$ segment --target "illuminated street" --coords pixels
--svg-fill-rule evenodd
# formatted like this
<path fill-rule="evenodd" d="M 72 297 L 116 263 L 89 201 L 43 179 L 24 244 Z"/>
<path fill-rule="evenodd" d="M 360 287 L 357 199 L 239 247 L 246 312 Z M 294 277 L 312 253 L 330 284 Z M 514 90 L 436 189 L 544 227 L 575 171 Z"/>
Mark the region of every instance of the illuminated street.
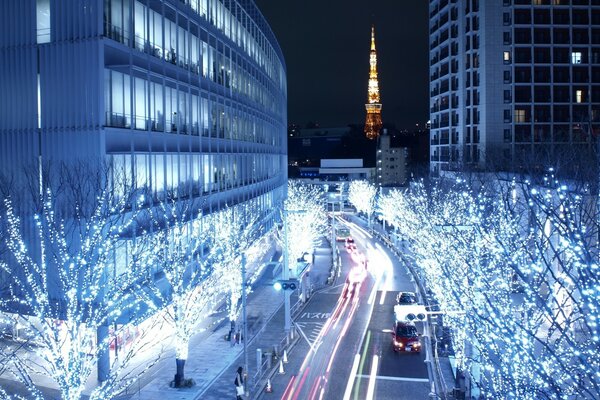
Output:
<path fill-rule="evenodd" d="M 351 232 L 357 243 L 356 253 L 350 254 L 345 248 L 343 242 L 338 242 L 343 265 L 342 272 L 334 287 L 315 294 L 295 323 L 301 330 L 302 338 L 291 355 L 295 358 L 306 353 L 301 365 L 288 364 L 285 376 L 276 376 L 274 380 L 275 393 L 286 399 L 323 399 L 334 398 L 355 399 L 408 399 L 427 395 L 429 389 L 427 369 L 424 363 L 425 354 L 397 354 L 393 351 L 390 331 L 394 322 L 393 307 L 397 291 L 414 291 L 414 287 L 401 264 L 387 251 L 375 242 L 368 233 L 351 223 Z M 347 294 L 345 276 L 352 276 L 354 268 L 362 268 L 360 254 L 366 254 L 368 273 L 357 292 Z M 373 371 L 373 362 L 376 358 L 378 363 Z"/>

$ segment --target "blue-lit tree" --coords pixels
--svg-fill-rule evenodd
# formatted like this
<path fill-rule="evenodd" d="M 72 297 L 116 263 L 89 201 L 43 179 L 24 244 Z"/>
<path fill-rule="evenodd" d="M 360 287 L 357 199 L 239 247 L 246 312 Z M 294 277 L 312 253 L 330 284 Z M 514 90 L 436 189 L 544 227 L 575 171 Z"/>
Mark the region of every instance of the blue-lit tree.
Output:
<path fill-rule="evenodd" d="M 358 212 L 363 212 L 367 217 L 369 228 L 371 225 L 371 219 L 372 215 L 375 210 L 377 190 L 377 187 L 373 184 L 365 180 L 356 180 L 350 182 L 348 192 L 348 199 L 354 206 Z"/>
<path fill-rule="evenodd" d="M 20 350 L 12 353 L 6 370 L 25 386 L 33 399 L 42 397 L 36 382 L 41 374 L 51 377 L 64 399 L 81 399 L 100 358 L 106 361 L 111 347 L 122 346 L 115 338 L 127 335 L 128 327 L 122 321 L 136 325 L 147 319 L 146 325 L 109 363 L 110 369 L 101 383 L 90 389 L 89 399 L 110 399 L 123 390 L 156 362 L 158 355 L 135 369 L 128 369 L 134 356 L 151 345 L 152 329 L 160 320 L 150 320 L 134 294 L 147 274 L 146 267 L 152 254 L 145 241 L 137 239 L 138 230 L 136 224 L 140 204 L 135 192 L 123 181 L 117 179 L 119 172 L 107 167 L 89 168 L 82 165 L 62 166 L 57 168 L 51 184 L 34 197 L 38 208 L 32 213 L 24 212 L 21 203 L 18 211 L 10 198 L 4 199 L 5 212 L 3 216 L 8 253 L 0 262 L 7 290 L 2 293 L 0 308 L 8 310 L 29 333 Z M 126 245 L 128 250 L 127 257 L 116 267 L 115 258 Z M 109 333 L 109 325 L 114 331 L 96 340 L 97 332 Z"/>
<path fill-rule="evenodd" d="M 305 252 L 310 252 L 315 246 L 320 237 L 326 233 L 328 221 L 325 206 L 325 195 L 322 188 L 318 186 L 304 183 L 300 181 L 290 180 L 288 183 L 287 197 L 284 203 L 284 209 L 281 216 L 282 220 L 287 219 L 286 223 L 287 227 L 287 242 L 290 267 L 295 266 L 296 261 L 303 256 Z M 285 236 L 286 232 L 281 230 L 279 240 L 280 244 L 285 248 Z"/>
<path fill-rule="evenodd" d="M 193 335 L 198 333 L 198 325 L 208 315 L 215 310 L 222 299 L 222 292 L 220 285 L 222 270 L 211 268 L 214 245 L 214 231 L 209 218 L 203 218 L 200 204 L 194 200 L 180 199 L 171 195 L 171 199 L 163 201 L 148 210 L 153 233 L 149 234 L 157 250 L 154 254 L 153 264 L 157 267 L 161 279 L 153 279 L 149 287 L 151 291 L 143 298 L 144 302 L 153 305 L 157 313 L 163 316 L 172 328 L 177 370 L 173 384 L 177 388 L 191 385 L 193 381 L 185 379 L 184 372 L 185 363 L 188 358 L 190 340 Z"/>
<path fill-rule="evenodd" d="M 484 398 L 566 398 L 573 395 L 582 398 L 599 398 L 598 299 L 598 216 L 594 198 L 583 192 L 576 192 L 566 185 L 560 185 L 552 177 L 537 185 L 527 182 L 492 180 L 474 190 L 462 181 L 449 185 L 444 181 L 429 187 L 421 183 L 414 184 L 409 193 L 393 192 L 387 196 L 395 199 L 396 211 L 391 212 L 383 202 L 384 215 L 410 243 L 424 281 L 437 299 L 442 310 L 447 311 L 443 323 L 451 326 L 454 332 L 453 343 L 459 368 L 470 372 L 473 385 L 478 386 Z"/>
<path fill-rule="evenodd" d="M 229 207 L 210 215 L 209 219 L 214 231 L 214 241 L 213 252 L 214 268 L 218 271 L 220 291 L 227 294 L 227 304 L 228 314 L 232 327 L 230 334 L 234 333 L 235 323 L 239 316 L 240 303 L 243 288 L 248 295 L 248 280 L 242 283 L 242 255 L 247 253 L 259 238 L 259 228 L 258 223 L 260 217 L 253 202 Z"/>

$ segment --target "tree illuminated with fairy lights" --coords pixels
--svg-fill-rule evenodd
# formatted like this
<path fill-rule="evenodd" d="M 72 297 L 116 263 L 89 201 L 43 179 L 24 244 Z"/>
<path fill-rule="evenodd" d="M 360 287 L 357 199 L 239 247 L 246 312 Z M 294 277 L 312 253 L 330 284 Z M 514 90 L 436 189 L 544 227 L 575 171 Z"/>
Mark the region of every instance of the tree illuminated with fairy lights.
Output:
<path fill-rule="evenodd" d="M 248 295 L 248 279 L 242 286 L 242 255 L 246 255 L 259 237 L 259 228 L 258 224 L 260 215 L 256 212 L 257 208 L 252 201 L 242 204 L 225 208 L 209 216 L 214 232 L 214 246 L 213 251 L 214 268 L 218 270 L 220 286 L 227 295 L 227 307 L 229 319 L 233 323 L 238 319 L 240 310 L 240 302 L 243 285 Z"/>
<path fill-rule="evenodd" d="M 433 293 L 444 315 L 443 324 L 452 328 L 454 353 L 459 369 L 469 375 L 472 385 L 485 398 L 511 398 L 528 399 L 551 398 L 600 398 L 600 365 L 598 327 L 599 308 L 598 233 L 598 215 L 595 197 L 584 190 L 575 190 L 572 184 L 561 184 L 550 174 L 550 178 L 540 183 L 492 180 L 474 188 L 459 180 L 451 184 L 443 181 L 430 186 L 415 182 L 407 192 L 392 191 L 379 206 L 387 211 L 383 214 L 409 243 L 426 287 Z M 396 210 L 388 209 L 394 203 Z"/>
<path fill-rule="evenodd" d="M 281 216 L 282 220 L 286 217 L 288 254 L 290 267 L 295 266 L 295 261 L 302 257 L 305 252 L 311 252 L 318 240 L 327 231 L 327 216 L 325 206 L 325 193 L 321 187 L 300 182 L 301 181 L 289 180 L 288 187 L 287 197 L 284 203 L 284 209 Z M 283 248 L 285 245 L 285 233 L 283 228 L 279 236 L 279 241 Z"/>
<path fill-rule="evenodd" d="M 132 359 L 152 345 L 153 329 L 159 329 L 160 321 L 151 318 L 135 295 L 147 273 L 146 266 L 152 254 L 145 241 L 137 238 L 136 219 L 140 205 L 134 192 L 122 187 L 120 191 L 114 189 L 116 173 L 109 179 L 97 170 L 62 167 L 58 186 L 53 191 L 48 186 L 39 197 L 39 208 L 31 214 L 26 212 L 9 198 L 4 199 L 5 212 L 3 216 L 8 252 L 0 263 L 4 276 L 5 289 L 0 300 L 1 309 L 11 311 L 11 315 L 29 334 L 13 353 L 3 371 L 22 383 L 32 398 L 43 398 L 41 391 L 36 385 L 41 376 L 49 376 L 64 399 L 80 399 L 85 394 L 91 399 L 109 399 L 121 392 L 156 362 L 159 355 L 145 360 L 143 365 L 130 369 Z M 90 389 L 86 386 L 96 369 L 99 358 L 106 358 L 115 346 L 121 348 L 115 357 L 111 356 L 104 380 Z M 116 342 L 131 332 L 129 328 L 146 320 L 145 329 L 138 330 L 128 343 Z M 129 254 L 116 270 L 115 258 L 125 246 Z M 106 333 L 102 339 L 96 340 L 99 330 Z"/>
<path fill-rule="evenodd" d="M 185 379 L 184 372 L 185 363 L 188 358 L 190 341 L 193 335 L 199 333 L 198 324 L 215 310 L 222 299 L 222 291 L 220 287 L 221 270 L 211 268 L 214 230 L 210 223 L 211 219 L 202 217 L 202 208 L 192 200 L 173 198 L 158 204 L 149 210 L 153 233 L 149 234 L 156 249 L 153 262 L 164 279 L 153 281 L 149 295 L 144 298 L 145 302 L 153 305 L 157 312 L 164 317 L 173 330 L 172 338 L 174 342 L 177 372 L 173 383 L 175 387 L 189 386 L 191 381 Z"/>
<path fill-rule="evenodd" d="M 358 212 L 363 212 L 367 217 L 369 228 L 371 225 L 371 221 L 372 215 L 375 210 L 376 202 L 377 188 L 374 184 L 369 182 L 366 180 L 356 180 L 350 182 L 348 192 L 348 199 L 353 205 Z"/>

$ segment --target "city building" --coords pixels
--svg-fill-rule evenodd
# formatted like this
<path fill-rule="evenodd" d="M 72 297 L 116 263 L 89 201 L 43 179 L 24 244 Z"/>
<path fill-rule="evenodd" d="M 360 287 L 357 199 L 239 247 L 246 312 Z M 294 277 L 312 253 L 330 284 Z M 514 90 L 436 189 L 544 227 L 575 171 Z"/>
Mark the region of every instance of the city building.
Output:
<path fill-rule="evenodd" d="M 430 0 L 430 64 L 431 172 L 437 176 L 445 171 L 466 168 L 518 169 L 530 164 L 563 156 L 567 152 L 576 156 L 589 151 L 600 126 L 600 5 L 597 0 L 505 0 L 500 1 L 464 0 Z"/>
<path fill-rule="evenodd" d="M 290 168 L 314 166 L 318 167 L 320 159 L 327 158 L 332 158 L 339 153 L 344 141 L 344 137 L 351 133 L 351 129 L 349 126 L 339 127 L 300 128 L 293 126 L 288 129 L 288 163 Z M 293 172 L 289 171 L 291 177 Z"/>
<path fill-rule="evenodd" d="M 378 139 L 376 181 L 379 187 L 383 187 L 400 186 L 405 184 L 407 180 L 408 150 L 406 147 L 392 147 L 392 138 L 384 127 L 383 133 Z"/>
<path fill-rule="evenodd" d="M 382 106 L 380 100 L 377 69 L 377 58 L 375 42 L 375 34 L 374 27 L 372 27 L 370 57 L 370 66 L 368 86 L 368 101 L 365 105 L 366 111 L 366 120 L 364 130 L 366 137 L 373 140 L 379 136 L 382 126 L 381 110 Z"/>
<path fill-rule="evenodd" d="M 51 162 L 100 161 L 123 167 L 129 180 L 156 199 L 169 190 L 184 198 L 198 198 L 208 213 L 229 206 L 251 202 L 257 207 L 265 227 L 273 223 L 287 187 L 287 110 L 286 66 L 280 47 L 268 24 L 252 0 L 25 0 L 4 2 L 0 28 L 0 170 L 23 181 L 25 168 Z"/>

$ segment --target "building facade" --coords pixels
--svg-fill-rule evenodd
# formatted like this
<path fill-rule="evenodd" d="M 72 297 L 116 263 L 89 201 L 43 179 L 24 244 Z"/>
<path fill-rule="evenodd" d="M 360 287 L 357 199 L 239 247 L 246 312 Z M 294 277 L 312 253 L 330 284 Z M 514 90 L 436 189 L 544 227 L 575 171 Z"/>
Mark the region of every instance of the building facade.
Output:
<path fill-rule="evenodd" d="M 251 203 L 267 228 L 276 219 L 287 188 L 287 95 L 285 62 L 280 48 L 268 24 L 252 0 L 10 0 L 3 3 L 3 12 L 0 18 L 0 172 L 24 183 L 29 176 L 21 172 L 49 163 L 102 162 L 124 171 L 125 180 L 152 199 L 164 199 L 171 192 L 180 198 L 197 200 L 206 213 L 239 204 Z M 123 246 L 123 254 L 115 254 L 115 272 L 124 267 L 118 262 L 128 257 L 128 246 Z M 158 266 L 151 266 L 156 277 Z M 107 331 L 97 334 L 105 338 Z"/>
<path fill-rule="evenodd" d="M 600 2 L 596 0 L 430 0 L 430 62 L 431 172 L 435 175 L 467 165 L 477 168 L 488 167 L 492 162 L 501 168 L 516 167 L 525 160 L 546 159 L 554 157 L 568 145 L 574 153 L 590 148 L 600 124 Z"/>
<path fill-rule="evenodd" d="M 379 187 L 387 187 L 400 186 L 406 184 L 407 178 L 408 149 L 404 147 L 392 147 L 392 143 L 391 138 L 384 127 L 383 133 L 378 139 L 377 162 L 376 181 Z"/>
<path fill-rule="evenodd" d="M 27 0 L 4 3 L 0 32 L 0 72 L 2 87 L 0 94 L 0 167 L 4 172 L 40 162 L 101 159 L 123 167 L 131 181 L 155 195 L 176 189 L 185 195 L 202 198 L 208 211 L 252 200 L 267 212 L 283 199 L 287 176 L 286 68 L 281 50 L 268 24 L 252 0 Z"/>

